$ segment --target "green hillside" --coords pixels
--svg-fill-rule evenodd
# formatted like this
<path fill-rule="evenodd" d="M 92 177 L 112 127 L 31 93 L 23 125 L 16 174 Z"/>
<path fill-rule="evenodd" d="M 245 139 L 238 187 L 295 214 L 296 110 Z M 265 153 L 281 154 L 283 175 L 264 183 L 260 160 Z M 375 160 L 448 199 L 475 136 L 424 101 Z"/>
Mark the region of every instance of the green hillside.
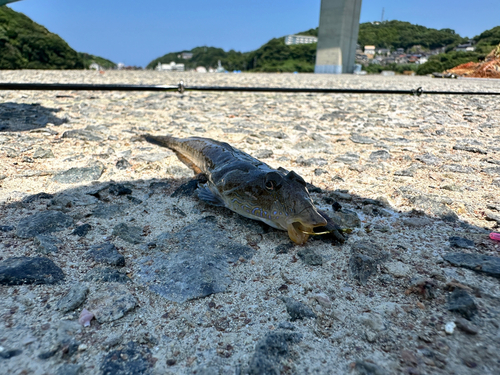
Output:
<path fill-rule="evenodd" d="M 226 69 L 263 72 L 291 72 L 295 71 L 302 72 L 310 72 L 314 71 L 316 51 L 317 44 L 295 45 L 285 45 L 284 37 L 272 39 L 258 49 L 250 52 L 243 53 L 232 51 L 226 52 L 220 48 L 208 47 L 198 47 L 190 51 L 183 51 L 170 53 L 154 60 L 146 68 L 155 68 L 159 62 L 164 63 L 176 62 L 185 64 L 187 70 L 199 66 L 216 67 L 218 59 Z M 419 44 L 423 49 L 431 49 L 451 45 L 455 46 L 465 40 L 450 29 L 437 30 L 401 21 L 387 21 L 381 23 L 373 24 L 368 22 L 360 24 L 359 36 L 358 41 L 360 45 L 372 45 L 393 50 L 400 48 L 407 49 Z M 318 28 L 317 27 L 297 34 L 318 36 Z M 193 57 L 189 60 L 183 60 L 179 57 L 182 52 L 193 52 Z"/>
<path fill-rule="evenodd" d="M 102 67 L 106 69 L 115 69 L 117 65 L 113 62 L 107 59 L 97 56 L 86 53 L 83 53 L 79 52 L 78 54 L 81 59 L 82 59 L 84 68 L 88 69 L 92 63 L 96 63 Z"/>
<path fill-rule="evenodd" d="M 220 60 L 222 65 L 227 69 L 234 70 L 246 70 L 246 62 L 243 57 L 243 53 L 232 50 L 225 52 L 222 48 L 208 47 L 197 47 L 189 51 L 182 51 L 169 53 L 154 60 L 149 63 L 146 68 L 149 69 L 155 69 L 158 63 L 167 64 L 173 61 L 177 63 L 185 64 L 185 70 L 193 69 L 199 66 L 210 67 L 216 68 L 218 65 L 218 60 Z M 183 59 L 180 57 L 183 52 L 190 52 L 194 55 L 191 59 Z"/>
<path fill-rule="evenodd" d="M 396 21 L 394 20 L 373 24 L 369 22 L 360 24 L 358 42 L 361 46 L 368 45 L 374 45 L 378 48 L 389 48 L 392 50 L 400 48 L 408 49 L 415 45 L 419 45 L 426 49 L 433 49 L 462 42 L 463 38 L 458 35 L 451 29 L 444 29 L 438 30 L 418 25 L 414 25 L 408 22 Z"/>
<path fill-rule="evenodd" d="M 5 6 L 0 6 L 0 69 L 83 69 L 83 61 L 76 51 L 69 47 L 65 41 L 55 34 L 51 33 L 42 26 L 37 24 L 23 14 L 16 12 Z"/>
<path fill-rule="evenodd" d="M 498 26 L 489 30 L 485 31 L 479 35 L 474 37 L 476 50 L 473 52 L 459 52 L 452 50 L 450 50 L 444 54 L 436 55 L 430 57 L 428 62 L 418 67 L 417 74 L 421 75 L 430 74 L 436 72 L 442 72 L 462 64 L 469 62 L 477 62 L 485 58 L 486 55 L 492 51 L 494 47 L 500 44 L 500 26 Z"/>

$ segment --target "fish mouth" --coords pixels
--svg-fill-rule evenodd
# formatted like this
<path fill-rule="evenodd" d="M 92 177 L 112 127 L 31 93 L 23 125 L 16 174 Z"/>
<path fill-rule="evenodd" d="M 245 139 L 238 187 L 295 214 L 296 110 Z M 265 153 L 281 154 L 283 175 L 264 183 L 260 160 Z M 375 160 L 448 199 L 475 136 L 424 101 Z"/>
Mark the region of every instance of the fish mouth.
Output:
<path fill-rule="evenodd" d="M 327 226 L 327 220 L 315 210 L 309 209 L 304 213 L 305 210 L 298 215 L 305 217 L 303 218 L 292 222 L 287 225 L 287 229 L 290 239 L 297 244 L 303 244 L 306 242 L 310 235 L 318 235 L 327 233 L 329 232 L 315 232 L 314 228 Z"/>

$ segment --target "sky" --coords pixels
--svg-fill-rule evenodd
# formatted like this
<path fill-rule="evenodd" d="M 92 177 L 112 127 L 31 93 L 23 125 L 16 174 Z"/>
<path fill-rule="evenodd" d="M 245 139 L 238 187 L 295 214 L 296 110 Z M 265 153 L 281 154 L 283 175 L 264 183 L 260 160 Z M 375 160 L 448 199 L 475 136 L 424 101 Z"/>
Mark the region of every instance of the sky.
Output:
<path fill-rule="evenodd" d="M 167 53 L 188 50 L 198 46 L 211 46 L 245 52 L 256 49 L 271 39 L 307 30 L 319 26 L 320 0 L 179 0 L 174 1 L 156 0 L 86 0 L 82 1 L 54 0 L 24 0 L 7 6 L 23 13 L 52 32 L 62 37 L 73 49 L 106 58 L 116 63 L 145 67 L 150 61 Z M 500 0 L 363 0 L 360 22 L 380 21 L 384 8 L 384 20 L 401 20 L 437 29 L 450 28 L 462 36 L 473 37 L 500 24 Z"/>

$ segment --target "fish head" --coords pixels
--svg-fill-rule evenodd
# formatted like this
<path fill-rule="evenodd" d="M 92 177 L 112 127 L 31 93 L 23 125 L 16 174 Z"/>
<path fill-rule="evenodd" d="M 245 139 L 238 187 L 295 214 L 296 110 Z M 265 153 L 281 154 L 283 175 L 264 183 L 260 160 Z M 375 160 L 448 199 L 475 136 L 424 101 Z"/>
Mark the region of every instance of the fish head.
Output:
<path fill-rule="evenodd" d="M 309 234 L 314 233 L 314 228 L 325 226 L 328 222 L 318 211 L 314 205 L 306 187 L 306 183 L 303 178 L 293 171 L 285 173 L 279 170 L 266 173 L 260 176 L 260 184 L 253 184 L 255 190 L 253 195 L 258 205 L 257 216 L 261 216 L 261 220 L 274 227 L 282 229 L 287 231 L 291 240 L 298 244 L 303 244 L 307 241 Z"/>

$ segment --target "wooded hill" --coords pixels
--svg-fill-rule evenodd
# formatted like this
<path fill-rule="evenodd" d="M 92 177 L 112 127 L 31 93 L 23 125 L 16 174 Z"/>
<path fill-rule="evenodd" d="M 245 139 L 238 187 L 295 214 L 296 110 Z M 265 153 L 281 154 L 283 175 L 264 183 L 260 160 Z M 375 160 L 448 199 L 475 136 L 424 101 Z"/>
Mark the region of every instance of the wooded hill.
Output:
<path fill-rule="evenodd" d="M 158 63 L 169 63 L 173 61 L 186 64 L 186 69 L 196 68 L 196 66 L 217 67 L 217 60 L 221 60 L 222 65 L 229 70 L 240 70 L 266 72 L 291 72 L 295 71 L 302 72 L 313 72 L 314 68 L 317 44 L 295 45 L 285 45 L 284 37 L 272 39 L 258 49 L 250 52 L 242 53 L 234 51 L 226 52 L 219 48 L 207 47 L 198 47 L 190 51 L 181 51 L 167 54 L 152 61 L 146 68 L 155 68 Z M 373 24 L 369 22 L 360 24 L 358 41 L 361 46 L 368 45 L 374 45 L 380 48 L 388 48 L 392 50 L 399 48 L 409 49 L 413 46 L 418 45 L 425 49 L 431 49 L 446 46 L 451 49 L 466 40 L 450 29 L 438 30 L 400 21 L 387 21 L 381 23 Z M 297 34 L 318 36 L 318 28 L 317 27 Z M 189 60 L 184 60 L 180 57 L 182 52 L 193 52 L 193 57 Z"/>
<path fill-rule="evenodd" d="M 57 35 L 48 31 L 46 28 L 34 22 L 28 17 L 5 6 L 0 6 L 0 69 L 82 69 L 87 68 L 94 61 L 105 67 L 110 67 L 115 65 L 113 62 L 99 57 L 83 53 L 79 53 L 74 50 L 61 38 Z"/>

